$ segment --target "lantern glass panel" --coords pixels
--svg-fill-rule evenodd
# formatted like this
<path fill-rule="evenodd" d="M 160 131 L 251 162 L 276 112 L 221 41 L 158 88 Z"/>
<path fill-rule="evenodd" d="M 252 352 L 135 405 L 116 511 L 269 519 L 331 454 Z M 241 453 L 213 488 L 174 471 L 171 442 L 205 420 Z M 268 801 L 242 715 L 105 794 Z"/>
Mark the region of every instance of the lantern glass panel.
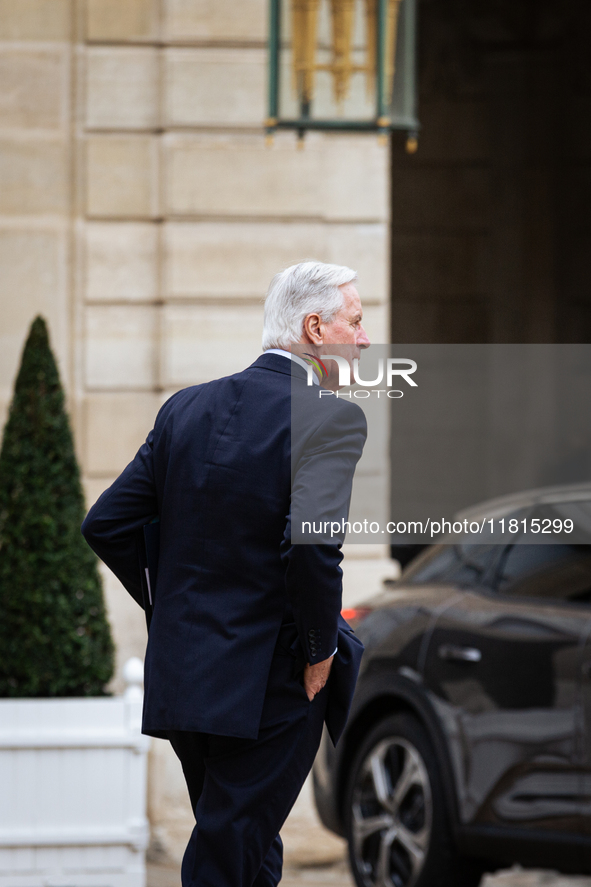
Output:
<path fill-rule="evenodd" d="M 278 31 L 270 46 L 276 46 L 276 68 L 272 67 L 271 80 L 276 70 L 275 99 L 271 101 L 270 118 L 277 118 L 279 125 L 335 127 L 368 129 L 390 125 L 416 129 L 415 100 L 415 0 L 271 0 L 277 7 Z"/>
<path fill-rule="evenodd" d="M 375 116 L 376 103 L 375 86 L 375 75 L 369 75 L 361 69 L 365 66 L 367 44 L 366 33 L 365 0 L 354 0 L 352 7 L 351 39 L 345 43 L 346 55 L 343 59 L 339 98 L 336 94 L 335 74 L 329 69 L 334 62 L 332 10 L 331 0 L 318 0 L 317 29 L 313 55 L 310 59 L 315 66 L 309 73 L 312 89 L 312 98 L 307 109 L 302 107 L 302 98 L 294 68 L 294 52 L 293 39 L 294 23 L 293 0 L 281 0 L 280 78 L 279 105 L 280 119 L 296 119 L 306 115 L 315 120 L 372 120 Z M 309 29 L 307 34 L 299 34 L 302 43 L 309 35 Z"/>

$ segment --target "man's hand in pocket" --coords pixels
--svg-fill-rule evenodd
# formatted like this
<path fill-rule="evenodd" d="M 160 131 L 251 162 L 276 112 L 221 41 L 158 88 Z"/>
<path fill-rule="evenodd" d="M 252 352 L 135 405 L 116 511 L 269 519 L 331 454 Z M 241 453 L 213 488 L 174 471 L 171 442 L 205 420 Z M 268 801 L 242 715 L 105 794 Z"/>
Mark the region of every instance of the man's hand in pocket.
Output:
<path fill-rule="evenodd" d="M 312 701 L 325 685 L 329 676 L 334 656 L 313 665 L 306 664 L 303 675 L 303 682 L 309 701 Z"/>

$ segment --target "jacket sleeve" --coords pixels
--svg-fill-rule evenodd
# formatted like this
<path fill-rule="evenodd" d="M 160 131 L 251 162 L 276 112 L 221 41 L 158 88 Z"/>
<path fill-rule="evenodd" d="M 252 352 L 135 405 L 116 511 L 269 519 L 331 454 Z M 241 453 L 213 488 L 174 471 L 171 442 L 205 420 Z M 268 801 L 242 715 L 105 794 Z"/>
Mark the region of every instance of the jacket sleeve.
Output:
<path fill-rule="evenodd" d="M 287 594 L 293 610 L 301 645 L 307 662 L 314 664 L 331 656 L 337 646 L 339 617 L 342 604 L 342 545 L 344 534 L 343 522 L 347 520 L 354 472 L 363 449 L 367 432 L 364 414 L 359 408 L 343 403 L 343 409 L 332 413 L 310 436 L 292 471 L 291 506 L 282 547 Z M 304 533 L 301 526 L 304 521 L 323 527 L 320 533 Z M 343 531 L 336 531 L 336 524 L 340 525 Z"/>
<path fill-rule="evenodd" d="M 82 525 L 82 533 L 90 546 L 104 563 L 109 567 L 140 606 L 144 607 L 141 580 L 140 563 L 140 547 L 143 543 L 143 528 L 158 512 L 153 463 L 153 430 L 132 461 L 115 481 L 100 497 L 90 510 Z"/>

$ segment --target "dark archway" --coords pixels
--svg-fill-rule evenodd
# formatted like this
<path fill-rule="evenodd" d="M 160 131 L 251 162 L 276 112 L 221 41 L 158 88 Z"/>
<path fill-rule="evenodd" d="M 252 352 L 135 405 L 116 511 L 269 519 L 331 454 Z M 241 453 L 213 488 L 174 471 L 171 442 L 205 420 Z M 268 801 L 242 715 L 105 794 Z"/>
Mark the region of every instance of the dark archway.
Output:
<path fill-rule="evenodd" d="M 591 342 L 591 3 L 579 0 L 421 0 L 419 24 L 420 93 L 419 110 L 422 128 L 417 155 L 405 156 L 401 139 L 394 134 L 392 170 L 392 342 Z"/>

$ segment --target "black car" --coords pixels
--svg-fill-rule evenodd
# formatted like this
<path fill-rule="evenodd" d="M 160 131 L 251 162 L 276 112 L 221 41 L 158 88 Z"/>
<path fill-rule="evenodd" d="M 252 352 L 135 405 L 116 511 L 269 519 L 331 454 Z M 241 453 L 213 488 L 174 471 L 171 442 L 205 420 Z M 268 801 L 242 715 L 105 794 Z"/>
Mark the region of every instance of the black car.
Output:
<path fill-rule="evenodd" d="M 352 872 L 360 887 L 475 887 L 485 872 L 516 863 L 580 874 L 591 873 L 591 545 L 582 544 L 512 544 L 434 544 L 407 566 L 399 581 L 386 583 L 383 593 L 365 605 L 347 613 L 366 648 L 349 723 L 336 751 L 324 736 L 313 771 L 316 805 L 325 826 L 348 839 Z M 536 512 L 573 515 L 584 523 L 591 514 L 591 486 L 525 493 L 470 514 L 521 517 Z"/>

